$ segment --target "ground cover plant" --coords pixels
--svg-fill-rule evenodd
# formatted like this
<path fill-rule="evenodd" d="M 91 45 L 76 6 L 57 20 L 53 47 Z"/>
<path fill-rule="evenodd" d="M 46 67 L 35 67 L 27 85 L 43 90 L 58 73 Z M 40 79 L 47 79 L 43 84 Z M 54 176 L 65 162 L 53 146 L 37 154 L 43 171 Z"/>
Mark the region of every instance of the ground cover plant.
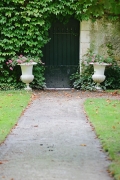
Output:
<path fill-rule="evenodd" d="M 116 180 L 120 180 L 120 115 L 119 117 L 120 111 L 120 100 L 116 100 L 104 98 L 90 98 L 85 101 L 84 106 L 85 110 L 91 124 L 95 130 L 96 133 L 98 137 L 101 140 L 103 148 L 107 153 L 108 151 L 109 156 L 112 161 L 112 163 L 109 168 L 109 172 L 114 176 Z"/>
<path fill-rule="evenodd" d="M 21 91 L 4 91 L 0 92 L 0 142 L 1 144 L 9 133 L 12 128 L 17 124 L 18 119 L 23 111 L 26 107 L 27 106 L 31 96 L 31 92 Z"/>
<path fill-rule="evenodd" d="M 80 69 L 78 68 L 77 72 L 73 74 L 70 76 L 71 86 L 76 89 L 86 90 L 90 90 L 91 91 L 95 90 L 96 83 L 93 80 L 92 76 L 94 73 L 94 69 L 92 65 L 90 65 L 90 62 L 94 61 L 95 62 L 99 61 L 99 63 L 104 62 L 104 61 L 111 64 L 111 65 L 105 68 L 105 77 L 106 75 L 105 81 L 104 81 L 100 84 L 102 89 L 104 90 L 109 89 L 115 90 L 116 89 L 120 89 L 120 78 L 118 78 L 120 75 L 120 67 L 119 63 L 115 60 L 113 49 L 112 50 L 108 48 L 108 50 L 107 54 L 108 54 L 107 58 L 98 54 L 94 54 L 92 49 L 88 49 L 88 52 L 83 56 L 84 60 L 81 64 L 82 72 L 80 75 Z M 109 52 L 110 50 L 110 54 Z"/>
<path fill-rule="evenodd" d="M 6 90 L 7 89 L 20 89 L 24 87 L 20 80 L 20 67 L 14 69 L 14 72 L 9 71 L 5 63 L 13 57 L 13 56 L 22 54 L 26 56 L 27 55 L 42 58 L 43 54 L 43 48 L 50 40 L 49 36 L 49 32 L 51 25 L 56 18 L 62 22 L 66 22 L 69 18 L 73 17 L 80 21 L 85 20 L 85 21 L 90 19 L 94 21 L 103 17 L 105 17 L 110 20 L 119 20 L 120 13 L 119 8 L 120 10 L 120 2 L 117 0 L 116 1 L 112 0 L 107 1 L 105 0 L 84 0 L 80 1 L 68 0 L 41 0 L 43 1 L 35 0 L 1 0 L 0 3 L 0 78 L 0 89 Z M 44 67 L 36 65 L 36 69 L 34 75 L 38 77 L 37 72 L 40 78 L 36 78 L 32 85 L 35 88 L 39 89 L 44 88 Z"/>
<path fill-rule="evenodd" d="M 104 91 L 107 92 L 113 95 L 118 94 L 120 94 L 120 89 L 115 89 L 117 90 L 108 90 Z"/>

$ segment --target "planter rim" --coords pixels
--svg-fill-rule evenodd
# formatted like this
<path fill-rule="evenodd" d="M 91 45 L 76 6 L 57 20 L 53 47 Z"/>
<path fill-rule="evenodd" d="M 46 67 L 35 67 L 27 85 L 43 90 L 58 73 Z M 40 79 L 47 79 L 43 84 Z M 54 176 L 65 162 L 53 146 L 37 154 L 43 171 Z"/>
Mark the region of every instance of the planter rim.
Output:
<path fill-rule="evenodd" d="M 112 64 L 108 63 L 100 63 L 96 62 L 96 63 L 91 62 L 88 64 L 97 65 L 101 65 L 110 66 Z"/>
<path fill-rule="evenodd" d="M 21 66 L 26 65 L 36 65 L 38 63 L 34 62 L 25 62 L 27 63 L 22 63 L 17 65 L 23 65 Z"/>

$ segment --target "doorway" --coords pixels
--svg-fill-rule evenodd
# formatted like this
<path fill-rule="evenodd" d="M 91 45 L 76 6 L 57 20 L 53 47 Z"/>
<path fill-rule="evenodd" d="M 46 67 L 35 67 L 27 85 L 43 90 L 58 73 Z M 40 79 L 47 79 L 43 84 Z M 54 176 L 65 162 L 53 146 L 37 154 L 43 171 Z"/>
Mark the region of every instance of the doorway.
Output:
<path fill-rule="evenodd" d="M 43 56 L 42 60 L 45 64 L 46 69 L 45 72 L 46 84 L 47 88 L 70 88 L 70 81 L 69 79 L 71 74 L 75 72 L 76 72 L 77 69 L 79 65 L 79 41 L 80 27 L 80 23 L 78 20 L 74 19 L 71 19 L 65 24 L 58 21 L 53 23 L 51 28 L 49 31 L 49 35 L 51 40 L 49 42 L 44 48 L 43 51 Z"/>

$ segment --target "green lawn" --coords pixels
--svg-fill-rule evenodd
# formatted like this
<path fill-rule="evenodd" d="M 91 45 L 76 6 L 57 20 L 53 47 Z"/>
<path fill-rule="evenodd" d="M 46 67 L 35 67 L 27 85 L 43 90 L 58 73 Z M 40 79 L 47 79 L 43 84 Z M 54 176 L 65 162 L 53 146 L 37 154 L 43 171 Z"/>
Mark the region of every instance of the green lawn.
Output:
<path fill-rule="evenodd" d="M 84 106 L 86 112 L 90 121 L 94 127 L 97 135 L 100 139 L 102 143 L 103 147 L 104 150 L 109 153 L 109 156 L 112 161 L 112 163 L 109 169 L 112 175 L 114 175 L 115 179 L 120 180 L 120 100 L 115 100 L 99 98 L 90 98 L 85 101 Z"/>
<path fill-rule="evenodd" d="M 31 92 L 21 91 L 0 91 L 0 143 L 2 143 L 11 130 L 15 125 L 17 123 L 18 119 L 25 108 L 30 100 L 31 94 Z"/>
<path fill-rule="evenodd" d="M 120 94 L 120 89 L 116 89 L 118 90 L 106 90 L 106 92 L 114 94 Z"/>

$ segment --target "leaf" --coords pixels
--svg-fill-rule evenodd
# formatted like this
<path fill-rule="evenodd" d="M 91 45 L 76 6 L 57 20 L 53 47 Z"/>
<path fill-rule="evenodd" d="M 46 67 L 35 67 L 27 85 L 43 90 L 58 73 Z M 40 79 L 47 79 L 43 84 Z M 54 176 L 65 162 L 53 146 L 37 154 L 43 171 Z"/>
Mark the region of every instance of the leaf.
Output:
<path fill-rule="evenodd" d="M 34 125 L 34 127 L 38 127 L 38 125 Z"/>
<path fill-rule="evenodd" d="M 82 144 L 79 146 L 88 146 L 86 144 Z"/>
<path fill-rule="evenodd" d="M 117 127 L 113 126 L 112 128 L 115 129 Z"/>

